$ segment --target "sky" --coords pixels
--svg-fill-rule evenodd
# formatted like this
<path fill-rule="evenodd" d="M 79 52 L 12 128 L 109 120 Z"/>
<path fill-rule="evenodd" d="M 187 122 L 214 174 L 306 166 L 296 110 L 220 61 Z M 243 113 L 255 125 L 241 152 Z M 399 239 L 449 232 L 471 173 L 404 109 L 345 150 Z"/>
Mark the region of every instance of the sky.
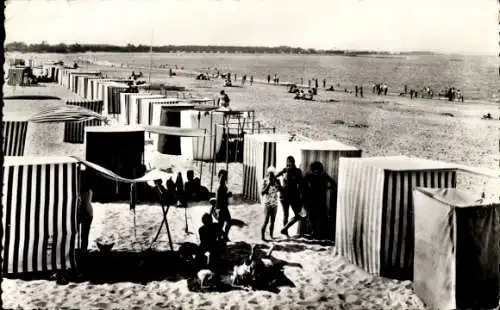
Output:
<path fill-rule="evenodd" d="M 130 44 L 161 45 L 205 45 L 276 46 L 285 45 L 305 48 L 395 51 L 427 51 L 468 54 L 499 54 L 499 0 L 245 0 L 9 0 L 6 6 L 6 42 L 19 41 L 30 43 L 89 43 L 123 45 Z"/>

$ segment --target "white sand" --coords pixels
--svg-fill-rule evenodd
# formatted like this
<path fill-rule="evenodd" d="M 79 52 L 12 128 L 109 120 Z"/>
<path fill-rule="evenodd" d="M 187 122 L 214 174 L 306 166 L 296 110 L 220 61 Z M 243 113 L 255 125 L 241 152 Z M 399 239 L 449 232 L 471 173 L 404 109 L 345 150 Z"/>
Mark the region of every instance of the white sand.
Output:
<path fill-rule="evenodd" d="M 371 276 L 336 254 L 335 247 L 310 244 L 295 240 L 290 241 L 278 240 L 273 256 L 290 263 L 300 263 L 302 267 L 285 266 L 284 273 L 296 287 L 282 287 L 279 293 L 236 291 L 225 293 L 195 293 L 188 291 L 185 279 L 154 281 L 145 285 L 128 282 L 112 284 L 73 283 L 63 286 L 47 280 L 28 281 L 4 279 L 3 286 L 4 307 L 11 308 L 148 309 L 160 308 L 177 309 L 426 309 L 414 292 L 410 281 L 403 282 Z M 497 135 L 496 120 L 489 123 L 477 119 L 484 113 L 497 111 L 494 105 L 450 105 L 443 102 L 392 97 L 382 98 L 367 94 L 365 99 L 354 99 L 352 95 L 322 92 L 318 98 L 323 100 L 334 99 L 341 101 L 334 103 L 317 102 L 311 103 L 294 101 L 284 88 L 255 85 L 251 87 L 228 89 L 233 106 L 238 108 L 251 107 L 257 110 L 257 118 L 284 131 L 298 132 L 313 138 L 335 138 L 362 148 L 365 155 L 394 155 L 400 153 L 420 157 L 429 157 L 492 168 L 498 144 L 493 138 Z M 154 236 L 161 220 L 160 207 L 140 205 L 136 207 L 137 239 L 138 243 L 134 243 L 133 214 L 126 204 L 96 204 L 91 236 L 91 248 L 96 251 L 95 238 L 112 238 L 116 242 L 114 250 L 138 251 L 149 243 Z M 248 223 L 247 227 L 231 229 L 230 239 L 235 242 L 260 243 L 260 231 L 263 215 L 260 205 L 234 200 L 230 208 L 233 217 Z M 184 210 L 173 208 L 169 215 L 170 228 L 176 249 L 183 242 L 198 242 L 196 234 L 185 234 Z M 196 81 L 190 78 L 178 77 L 168 79 L 168 83 L 187 85 L 192 93 L 213 98 L 220 89 L 221 81 Z M 464 177 L 460 180 L 465 187 L 479 190 L 487 189 L 489 194 L 497 194 L 498 187 L 489 180 Z M 230 164 L 229 175 L 230 190 L 240 194 L 242 187 L 242 164 Z M 189 208 L 189 232 L 196 232 L 200 224 L 201 215 L 209 209 L 206 203 Z M 197 165 L 186 161 L 165 157 L 156 161 L 156 166 L 174 166 L 174 172 L 196 166 L 195 175 L 199 170 Z M 60 145 L 46 152 L 82 156 L 82 146 Z M 155 246 L 160 250 L 168 250 L 167 236 L 164 230 Z M 201 184 L 210 187 L 209 165 L 205 165 Z M 275 236 L 279 235 L 282 221 L 280 209 L 276 223 Z M 130 69 L 106 68 L 122 75 L 129 74 Z M 155 73 L 155 79 L 167 80 L 166 73 Z M 366 128 L 349 128 L 348 124 L 367 124 Z M 446 112 L 454 113 L 455 118 L 445 118 L 439 114 Z M 334 120 L 343 120 L 344 124 L 334 124 Z M 220 163 L 216 170 L 226 166 Z"/>

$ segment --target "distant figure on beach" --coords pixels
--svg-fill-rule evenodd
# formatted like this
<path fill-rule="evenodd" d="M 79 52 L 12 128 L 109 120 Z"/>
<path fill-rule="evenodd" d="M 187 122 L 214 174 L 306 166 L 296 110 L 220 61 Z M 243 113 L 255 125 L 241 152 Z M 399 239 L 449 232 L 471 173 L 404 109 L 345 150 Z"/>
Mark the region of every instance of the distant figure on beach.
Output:
<path fill-rule="evenodd" d="M 254 78 L 252 74 L 250 77 L 250 84 L 252 87 L 254 80 Z"/>
<path fill-rule="evenodd" d="M 323 79 L 323 88 L 326 88 L 326 79 Z"/>
<path fill-rule="evenodd" d="M 243 75 L 242 79 L 242 83 L 240 84 L 244 85 L 246 83 L 247 75 Z"/>
<path fill-rule="evenodd" d="M 405 83 L 404 88 L 404 93 L 407 94 L 407 86 Z"/>
<path fill-rule="evenodd" d="M 226 94 L 224 90 L 221 90 L 219 99 L 218 100 L 218 105 L 226 108 L 229 107 L 230 100 L 228 95 Z"/>
<path fill-rule="evenodd" d="M 267 77 L 268 84 L 269 84 L 271 79 L 271 75 L 269 73 Z"/>
<path fill-rule="evenodd" d="M 295 160 L 293 156 L 287 156 L 286 167 L 276 175 L 277 178 L 283 175 L 283 185 L 281 194 L 281 202 L 283 209 L 283 221 L 284 227 L 281 231 L 282 235 L 288 236 L 288 229 L 294 224 L 301 219 L 301 212 L 302 204 L 301 202 L 303 177 L 302 172 L 295 164 Z M 290 206 L 294 213 L 294 217 L 288 223 L 289 211 Z"/>
<path fill-rule="evenodd" d="M 318 80 L 316 77 L 315 82 L 315 88 L 317 89 L 319 86 Z"/>
<path fill-rule="evenodd" d="M 229 242 L 229 233 L 231 226 L 231 216 L 228 208 L 229 204 L 229 198 L 232 197 L 232 193 L 228 190 L 227 183 L 227 170 L 220 170 L 218 174 L 219 182 L 219 186 L 217 190 L 216 197 L 216 209 L 218 212 L 218 219 L 220 226 L 223 231 L 223 239 Z"/>
<path fill-rule="evenodd" d="M 363 87 L 361 86 L 359 87 L 360 97 L 363 98 Z"/>
<path fill-rule="evenodd" d="M 270 238 L 274 240 L 274 227 L 278 204 L 279 193 L 281 189 L 281 185 L 279 181 L 275 175 L 275 168 L 271 166 L 267 171 L 266 177 L 263 182 L 262 199 L 262 205 L 264 209 L 265 215 L 265 219 L 263 225 L 261 229 L 261 238 L 263 241 L 267 241 L 265 238 L 265 231 L 269 223 L 270 227 Z"/>
<path fill-rule="evenodd" d="M 359 96 L 358 95 L 358 90 L 359 92 L 358 88 L 358 87 L 359 86 L 355 85 L 355 97 Z"/>
<path fill-rule="evenodd" d="M 410 89 L 410 99 L 413 99 L 414 94 L 414 90 L 412 89 Z"/>
<path fill-rule="evenodd" d="M 308 82 L 308 86 L 310 89 L 311 85 L 311 81 L 309 78 Z"/>
<path fill-rule="evenodd" d="M 88 251 L 89 238 L 89 234 L 93 217 L 93 213 L 92 200 L 93 192 L 89 183 L 89 180 L 84 178 L 81 187 L 81 199 L 79 207 L 79 222 L 81 226 L 81 249 L 84 254 Z"/>

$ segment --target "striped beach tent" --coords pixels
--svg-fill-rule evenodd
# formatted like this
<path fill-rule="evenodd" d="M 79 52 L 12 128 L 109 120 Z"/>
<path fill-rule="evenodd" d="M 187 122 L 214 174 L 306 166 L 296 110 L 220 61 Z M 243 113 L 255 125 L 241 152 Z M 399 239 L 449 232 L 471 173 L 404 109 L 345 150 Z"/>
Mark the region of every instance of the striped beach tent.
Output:
<path fill-rule="evenodd" d="M 142 124 L 153 125 L 160 125 L 160 118 L 161 106 L 166 105 L 179 104 L 179 98 L 142 98 L 144 99 L 139 99 L 141 108 L 143 112 L 141 113 L 142 119 Z"/>
<path fill-rule="evenodd" d="M 154 98 L 159 99 L 164 98 L 164 96 L 157 94 L 139 93 L 137 93 L 130 97 L 131 106 L 130 107 L 130 114 L 131 124 L 143 124 L 144 118 L 143 120 L 143 115 L 148 115 L 148 113 L 147 109 L 143 109 L 143 107 L 141 99 L 152 99 Z"/>
<path fill-rule="evenodd" d="M 140 95 L 144 95 L 146 94 L 151 95 L 151 93 L 131 93 L 133 92 L 122 93 L 124 92 L 120 93 L 120 110 L 121 112 L 118 119 L 119 123 L 123 125 L 130 125 L 132 121 L 131 115 L 133 114 L 136 115 L 136 112 L 132 113 L 132 109 L 136 110 L 135 101 L 132 101 L 132 97 L 135 96 Z M 134 102 L 134 105 L 132 105 L 132 102 Z M 135 120 L 137 119 L 136 117 Z"/>
<path fill-rule="evenodd" d="M 415 216 L 414 289 L 418 296 L 433 309 L 495 309 L 498 305 L 500 274 L 498 266 L 500 259 L 498 248 L 500 240 L 499 222 L 500 212 L 500 202 L 496 201 L 486 201 L 480 198 L 482 194 L 451 188 L 434 189 L 430 188 L 416 188 L 413 194 L 415 209 Z"/>
<path fill-rule="evenodd" d="M 64 142 L 69 143 L 78 143 L 80 144 L 84 142 L 84 131 L 85 127 L 90 126 L 102 126 L 102 120 L 89 120 L 82 122 L 71 122 L 65 123 L 64 136 Z M 99 100 L 92 101 L 67 101 L 66 104 L 69 105 L 82 107 L 88 109 L 97 113 L 102 114 L 103 106 L 103 101 Z"/>
<path fill-rule="evenodd" d="M 204 130 L 210 137 L 206 137 L 203 139 L 198 138 L 182 137 L 181 140 L 182 154 L 188 158 L 196 160 L 213 160 L 213 158 L 219 151 L 221 147 L 223 139 L 223 134 L 222 130 L 217 130 L 216 136 L 214 128 L 215 124 L 223 124 L 224 113 L 216 112 L 212 110 L 208 111 L 202 111 L 194 109 L 190 110 L 181 111 L 181 128 L 198 129 Z M 214 154 L 214 142 L 215 144 L 215 153 Z"/>
<path fill-rule="evenodd" d="M 128 85 L 120 83 L 112 82 L 111 81 L 108 85 L 106 90 L 107 92 L 106 96 L 104 100 L 105 104 L 107 100 L 107 113 L 110 114 L 121 114 L 120 99 L 120 93 L 127 92 L 129 88 Z"/>
<path fill-rule="evenodd" d="M 28 120 L 16 120 L 13 119 L 9 120 L 3 120 L 3 148 L 4 156 L 23 156 L 25 149 L 26 138 L 28 127 Z"/>
<path fill-rule="evenodd" d="M 352 146 L 347 145 L 335 140 L 325 140 L 321 141 L 283 141 L 278 143 L 277 156 L 277 161 L 278 169 L 280 170 L 286 167 L 286 157 L 293 156 L 297 165 L 301 170 L 304 176 L 308 173 L 311 164 L 317 161 L 322 163 L 325 172 L 334 180 L 335 184 L 338 184 L 338 173 L 339 159 L 342 157 L 361 157 L 362 151 Z M 314 211 L 316 215 L 322 215 L 319 221 L 318 216 L 309 218 L 303 221 L 299 225 L 299 233 L 304 234 L 310 234 L 314 228 L 317 237 L 335 240 L 337 194 L 335 190 L 326 190 L 324 199 L 317 200 L 324 202 L 324 206 L 317 205 Z"/>
<path fill-rule="evenodd" d="M 8 74 L 7 85 L 17 86 L 22 85 L 23 85 L 23 81 L 25 69 L 25 67 L 10 67 L 8 70 Z"/>
<path fill-rule="evenodd" d="M 247 199 L 253 201 L 260 202 L 260 194 L 262 182 L 268 167 L 272 166 L 276 167 L 276 158 L 277 144 L 281 141 L 290 141 L 291 136 L 287 134 L 248 134 L 244 136 L 243 171 L 243 196 Z"/>
<path fill-rule="evenodd" d="M 75 249 L 78 244 L 77 210 L 79 169 L 77 160 L 67 157 L 38 157 L 25 156 L 21 157 L 5 157 L 4 168 L 4 181 L 2 201 L 4 209 L 2 220 L 5 231 L 2 238 L 3 252 L 3 271 L 8 274 L 15 274 L 72 269 L 76 268 Z"/>
<path fill-rule="evenodd" d="M 340 158 L 339 169 L 336 235 L 336 245 L 340 253 L 350 261 L 372 274 L 395 279 L 412 280 L 413 276 L 414 234 L 414 223 L 413 190 L 417 187 L 444 188 L 456 188 L 456 166 L 446 163 L 426 159 L 412 158 L 404 156 L 392 156 L 394 157 Z"/>

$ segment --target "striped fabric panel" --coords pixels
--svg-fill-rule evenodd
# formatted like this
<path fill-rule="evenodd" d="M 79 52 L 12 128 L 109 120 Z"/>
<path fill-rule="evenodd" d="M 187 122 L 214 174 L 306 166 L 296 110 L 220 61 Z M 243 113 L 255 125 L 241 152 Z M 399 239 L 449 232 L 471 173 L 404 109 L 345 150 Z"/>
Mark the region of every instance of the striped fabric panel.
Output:
<path fill-rule="evenodd" d="M 254 157 L 255 153 L 254 148 L 255 148 L 253 139 L 250 139 L 249 136 L 244 136 L 244 151 L 243 158 L 244 156 L 243 165 L 244 172 L 243 175 L 243 195 L 246 199 L 256 201 L 257 199 L 254 189 L 254 185 L 256 184 L 256 166 Z"/>
<path fill-rule="evenodd" d="M 341 151 L 337 150 L 311 150 L 303 149 L 301 152 L 301 156 L 300 167 L 304 175 L 309 171 L 310 166 L 313 162 L 317 161 L 322 163 L 326 173 L 338 184 L 338 178 L 339 160 L 341 157 L 352 158 L 357 158 L 361 157 L 361 150 L 354 150 L 350 151 L 344 150 Z M 328 214 L 328 222 L 331 226 L 331 238 L 334 238 L 335 234 L 335 230 L 337 209 L 337 193 L 330 191 L 327 193 L 326 208 L 327 206 L 326 214 Z"/>
<path fill-rule="evenodd" d="M 366 165 L 359 161 L 348 158 L 340 158 L 338 172 L 338 192 L 335 242 L 339 253 L 349 261 L 361 267 L 370 273 L 377 274 L 380 269 L 380 239 L 381 232 L 380 228 L 382 219 L 382 201 L 384 174 L 382 170 L 370 165 Z"/>
<path fill-rule="evenodd" d="M 120 87 L 112 86 L 108 86 L 107 89 L 107 97 L 108 113 L 111 114 L 121 114 L 120 99 L 120 93 L 126 91 L 126 89 Z"/>
<path fill-rule="evenodd" d="M 456 171 L 450 170 L 435 170 L 431 171 L 385 171 L 383 199 L 384 203 L 382 214 L 381 266 L 380 275 L 387 277 L 405 280 L 413 280 L 414 238 L 414 221 L 413 198 L 413 191 L 416 187 L 439 188 L 456 188 Z"/>
<path fill-rule="evenodd" d="M 64 136 L 64 142 L 69 143 L 76 143 L 80 144 L 84 143 L 85 127 L 90 126 L 101 126 L 102 122 L 99 120 L 91 120 L 83 122 L 75 122 L 65 123 Z M 93 111 L 97 113 L 101 114 L 103 109 L 103 105 L 104 105 L 102 100 L 98 100 L 94 101 L 67 101 L 66 104 L 69 105 L 79 106 Z"/>
<path fill-rule="evenodd" d="M 276 165 L 276 141 L 262 141 L 254 139 L 250 136 L 246 136 L 244 143 L 244 183 L 243 194 L 246 199 L 253 201 L 260 202 L 260 189 L 268 167 Z"/>
<path fill-rule="evenodd" d="M 4 156 L 23 156 L 24 154 L 26 140 L 26 136 L 28 125 L 28 121 L 3 121 L 3 138 L 4 136 L 3 144 L 3 148 Z"/>
<path fill-rule="evenodd" d="M 311 164 L 316 161 L 322 162 L 326 173 L 332 177 L 338 183 L 338 173 L 339 157 L 361 157 L 361 150 L 346 151 L 328 150 L 312 150 L 303 149 L 301 152 L 301 160 L 300 167 L 303 173 L 307 173 Z"/>
<path fill-rule="evenodd" d="M 31 272 L 43 272 L 57 270 L 76 269 L 75 253 L 74 255 L 78 231 L 77 221 L 78 169 L 76 163 L 61 164 L 14 166 L 5 167 L 4 173 L 3 202 L 5 210 L 2 219 L 5 230 L 2 240 L 3 250 L 3 271 L 8 274 L 17 274 Z"/>

